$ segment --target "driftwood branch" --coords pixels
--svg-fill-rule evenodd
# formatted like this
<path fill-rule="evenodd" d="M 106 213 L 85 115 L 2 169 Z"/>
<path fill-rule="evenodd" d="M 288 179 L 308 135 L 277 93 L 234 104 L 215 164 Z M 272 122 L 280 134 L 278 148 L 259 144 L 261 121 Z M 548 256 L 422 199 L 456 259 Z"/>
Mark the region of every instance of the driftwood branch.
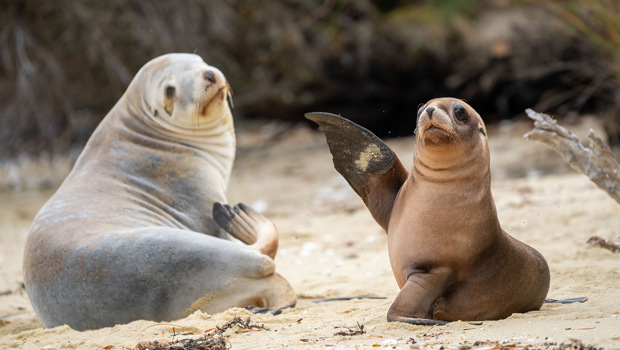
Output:
<path fill-rule="evenodd" d="M 534 122 L 535 128 L 524 135 L 525 139 L 538 141 L 544 143 L 563 157 L 569 163 L 572 168 L 585 175 L 595 184 L 606 192 L 620 204 L 620 165 L 613 155 L 610 149 L 596 134 L 591 128 L 589 133 L 590 143 L 588 147 L 583 146 L 577 136 L 559 124 L 547 114 L 539 113 L 527 108 L 526 113 Z"/>
<path fill-rule="evenodd" d="M 606 192 L 620 204 L 620 165 L 607 145 L 590 129 L 588 136 L 591 144 L 587 147 L 582 145 L 578 137 L 565 128 L 561 126 L 547 114 L 539 113 L 527 108 L 526 113 L 530 119 L 534 120 L 535 128 L 524 135 L 525 139 L 539 141 L 544 143 L 559 154 L 576 170 L 587 176 L 595 184 Z M 588 247 L 600 247 L 616 253 L 620 252 L 620 244 L 594 235 L 586 243 Z"/>
<path fill-rule="evenodd" d="M 619 253 L 620 251 L 620 243 L 618 243 L 596 236 L 591 236 L 585 244 L 589 247 L 598 247 L 610 250 L 614 253 Z"/>

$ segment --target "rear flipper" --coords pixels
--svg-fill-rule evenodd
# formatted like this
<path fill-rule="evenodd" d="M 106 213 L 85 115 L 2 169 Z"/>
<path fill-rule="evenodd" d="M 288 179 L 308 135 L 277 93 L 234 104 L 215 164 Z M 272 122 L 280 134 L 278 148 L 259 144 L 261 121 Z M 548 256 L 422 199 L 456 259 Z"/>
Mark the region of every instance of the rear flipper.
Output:
<path fill-rule="evenodd" d="M 437 310 L 438 305 L 438 301 L 444 293 L 448 281 L 451 274 L 451 269 L 445 268 L 436 268 L 431 272 L 411 274 L 394 301 L 388 312 L 387 318 L 389 322 L 403 322 L 418 325 L 444 325 L 449 322 L 436 318 L 443 318 L 443 310 Z"/>
<path fill-rule="evenodd" d="M 234 208 L 227 205 L 223 205 L 219 203 L 215 203 L 213 210 L 213 216 L 215 220 L 223 229 L 236 238 L 256 249 L 260 252 L 274 259 L 276 255 L 278 247 L 278 232 L 273 222 L 243 203 L 239 203 Z"/>

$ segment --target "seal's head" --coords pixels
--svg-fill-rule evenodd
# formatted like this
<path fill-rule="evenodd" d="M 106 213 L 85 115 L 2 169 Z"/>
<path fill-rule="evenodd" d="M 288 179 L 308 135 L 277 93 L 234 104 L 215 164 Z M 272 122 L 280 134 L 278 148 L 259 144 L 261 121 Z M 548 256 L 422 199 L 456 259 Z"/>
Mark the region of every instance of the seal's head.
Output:
<path fill-rule="evenodd" d="M 185 53 L 172 53 L 157 57 L 146 63 L 138 72 L 122 97 L 108 115 L 115 128 L 125 130 L 122 135 L 138 145 L 148 140 L 149 146 L 145 151 L 148 156 L 154 153 L 179 152 L 183 149 L 193 154 L 200 153 L 200 159 L 206 160 L 201 171 L 221 178 L 224 189 L 228 181 L 234 160 L 236 143 L 233 120 L 229 104 L 230 90 L 229 84 L 220 70 L 204 62 L 199 55 Z"/>
<path fill-rule="evenodd" d="M 419 108 L 416 132 L 416 149 L 415 158 L 422 162 L 427 167 L 434 169 L 445 169 L 473 161 L 474 156 L 488 164 L 489 156 L 486 127 L 480 115 L 470 106 L 462 100 L 454 98 L 437 98 L 429 101 Z"/>
<path fill-rule="evenodd" d="M 472 142 L 477 142 L 481 138 L 486 141 L 486 129 L 484 123 L 479 115 L 473 108 L 463 101 L 455 98 L 440 98 L 431 100 L 419 108 L 417 114 L 418 118 L 416 132 L 417 138 L 417 142 L 428 146 L 453 145 Z"/>
<path fill-rule="evenodd" d="M 220 70 L 205 63 L 200 56 L 194 54 L 180 53 L 174 53 L 160 56 L 150 61 L 140 69 L 128 90 L 142 95 L 141 101 L 142 105 L 138 106 L 144 115 L 162 127 L 176 132 L 193 131 L 224 125 L 232 126 L 232 118 L 228 102 L 231 92 L 228 82 Z"/>

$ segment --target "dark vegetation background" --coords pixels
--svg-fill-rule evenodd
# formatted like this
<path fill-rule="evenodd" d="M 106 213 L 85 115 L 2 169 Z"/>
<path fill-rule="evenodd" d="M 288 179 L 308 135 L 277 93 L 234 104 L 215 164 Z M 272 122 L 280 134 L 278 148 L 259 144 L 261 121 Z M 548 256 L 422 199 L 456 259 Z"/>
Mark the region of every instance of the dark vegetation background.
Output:
<path fill-rule="evenodd" d="M 149 59 L 168 52 L 194 52 L 224 72 L 234 90 L 235 118 L 273 118 L 302 121 L 304 112 L 319 110 L 341 113 L 384 136 L 411 135 L 418 105 L 433 97 L 452 96 L 468 100 L 488 122 L 518 116 L 528 107 L 570 118 L 582 113 L 594 113 L 603 119 L 612 144 L 620 140 L 620 0 L 519 1 L 515 0 L 280 0 L 198 0 L 154 1 L 124 0 L 91 1 L 83 0 L 9 0 L 0 2 L 0 159 L 22 154 L 39 155 L 60 154 L 83 143 L 121 95 L 137 70 Z"/>

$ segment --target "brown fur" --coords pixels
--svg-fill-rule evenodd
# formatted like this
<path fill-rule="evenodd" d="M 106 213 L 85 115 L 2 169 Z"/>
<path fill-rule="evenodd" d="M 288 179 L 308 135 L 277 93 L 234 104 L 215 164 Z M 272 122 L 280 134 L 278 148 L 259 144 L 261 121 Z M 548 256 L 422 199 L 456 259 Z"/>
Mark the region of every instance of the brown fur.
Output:
<path fill-rule="evenodd" d="M 353 131 L 349 121 L 322 113 L 315 113 L 307 116 L 319 124 L 326 134 L 336 169 L 343 175 L 362 198 L 377 221 L 387 231 L 389 255 L 394 275 L 401 290 L 388 312 L 388 320 L 422 324 L 432 324 L 458 320 L 480 320 L 505 318 L 513 313 L 539 309 L 544 301 L 549 285 L 549 271 L 546 261 L 536 250 L 508 235 L 500 226 L 490 188 L 490 159 L 485 125 L 478 113 L 463 101 L 451 98 L 440 98 L 428 102 L 419 110 L 413 170 L 409 174 L 387 145 L 359 126 Z M 358 157 L 359 149 L 375 149 L 372 173 L 347 165 Z M 347 132 L 340 131 L 332 125 L 336 125 Z"/>
<path fill-rule="evenodd" d="M 414 165 L 410 175 L 397 196 L 388 229 L 388 245 L 393 271 L 402 292 L 389 310 L 388 319 L 398 321 L 410 321 L 418 318 L 451 321 L 497 319 L 506 317 L 515 312 L 524 312 L 541 308 L 549 286 L 549 271 L 545 260 L 537 251 L 508 235 L 500 226 L 490 188 L 490 159 L 485 126 L 477 112 L 464 102 L 456 99 L 443 98 L 430 101 L 424 106 L 418 122 Z M 455 108 L 464 108 L 466 120 L 460 122 L 455 115 Z M 430 106 L 435 108 L 431 119 L 427 111 Z"/>

